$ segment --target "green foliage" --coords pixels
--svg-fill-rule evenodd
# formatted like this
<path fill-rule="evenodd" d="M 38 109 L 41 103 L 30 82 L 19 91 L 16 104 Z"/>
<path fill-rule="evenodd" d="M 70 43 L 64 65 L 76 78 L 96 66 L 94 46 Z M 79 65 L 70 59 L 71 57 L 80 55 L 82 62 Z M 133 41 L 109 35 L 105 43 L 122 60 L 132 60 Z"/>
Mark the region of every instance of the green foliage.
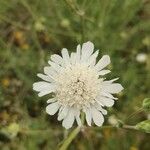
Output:
<path fill-rule="evenodd" d="M 136 129 L 140 130 L 147 133 L 150 133 L 150 120 L 146 120 L 144 121 L 143 121 L 139 123 L 136 125 Z"/>
<path fill-rule="evenodd" d="M 150 111 L 150 98 L 147 98 L 143 100 L 143 102 L 142 106 L 145 111 Z"/>
<path fill-rule="evenodd" d="M 112 70 L 112 74 L 106 76 L 107 78 L 120 77 L 119 82 L 124 86 L 124 91 L 119 95 L 114 107 L 109 110 L 108 116 L 105 117 L 105 124 L 110 124 L 109 118 L 112 114 L 119 120 L 125 121 L 128 116 L 140 108 L 142 100 L 146 97 L 149 97 L 150 81 L 150 28 L 149 11 L 150 5 L 148 0 L 58 0 L 0 0 L 0 65 L 1 63 L 0 75 L 0 149 L 5 150 L 35 150 L 39 149 L 44 150 L 52 150 L 56 149 L 56 145 L 61 145 L 61 142 L 68 134 L 62 127 L 56 116 L 49 116 L 45 113 L 46 101 L 49 97 L 38 98 L 36 93 L 32 89 L 32 84 L 39 79 L 35 76 L 39 72 L 43 72 L 43 66 L 47 65 L 47 62 L 51 54 L 55 53 L 60 54 L 61 49 L 64 47 L 68 48 L 70 52 L 75 50 L 77 44 L 91 40 L 95 45 L 95 49 L 100 49 L 100 57 L 103 54 L 110 54 L 112 64 L 108 67 Z M 132 131 L 127 132 L 121 129 L 117 130 L 113 129 L 107 129 L 99 132 L 90 129 L 81 132 L 69 147 L 70 150 L 78 149 L 81 150 L 95 150 L 93 149 L 114 150 L 126 149 L 133 150 L 139 149 L 148 150 L 150 146 L 147 135 L 143 133 L 132 133 Z M 147 119 L 149 115 L 145 112 L 141 112 L 135 117 L 124 123 L 133 125 L 137 122 Z M 144 63 L 139 62 L 136 58 L 139 53 L 144 53 L 147 57 Z M 148 100 L 143 101 L 143 109 L 147 108 Z M 9 134 L 3 133 L 9 128 Z M 8 138 L 11 134 L 16 135 L 12 138 Z M 12 132 L 15 127 L 15 134 Z M 19 126 L 19 131 L 17 130 Z"/>

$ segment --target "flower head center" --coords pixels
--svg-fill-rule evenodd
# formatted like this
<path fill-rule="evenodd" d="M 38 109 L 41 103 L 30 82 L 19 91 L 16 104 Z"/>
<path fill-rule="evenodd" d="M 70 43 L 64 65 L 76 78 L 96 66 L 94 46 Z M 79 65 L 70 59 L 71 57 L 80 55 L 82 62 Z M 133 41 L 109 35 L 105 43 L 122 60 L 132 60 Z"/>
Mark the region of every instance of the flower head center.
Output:
<path fill-rule="evenodd" d="M 67 105 L 71 106 L 74 105 L 74 106 L 82 108 L 82 107 L 95 102 L 95 97 L 96 99 L 98 92 L 99 94 L 99 87 L 100 81 L 98 78 L 98 76 L 94 70 L 83 65 L 77 65 L 64 69 L 56 78 L 56 79 L 58 87 L 56 93 L 56 97 L 59 103 L 60 103 L 63 105 Z"/>

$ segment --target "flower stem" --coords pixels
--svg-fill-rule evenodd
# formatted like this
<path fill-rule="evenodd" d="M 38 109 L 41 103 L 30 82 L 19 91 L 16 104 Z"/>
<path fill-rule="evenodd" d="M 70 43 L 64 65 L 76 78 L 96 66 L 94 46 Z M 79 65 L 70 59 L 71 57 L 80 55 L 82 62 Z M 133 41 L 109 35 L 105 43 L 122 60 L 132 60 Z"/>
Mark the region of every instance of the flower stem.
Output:
<path fill-rule="evenodd" d="M 84 11 L 83 9 L 82 11 L 82 9 L 78 7 L 77 3 L 73 2 L 75 1 L 69 0 L 64 0 L 65 2 L 69 7 L 72 11 L 73 12 L 79 17 L 80 17 L 80 18 L 81 32 L 80 30 L 81 34 L 81 43 L 83 43 L 85 39 L 84 29 L 85 27 L 85 19 L 90 20 L 84 15 L 86 15 Z"/>
<path fill-rule="evenodd" d="M 97 130 L 108 129 L 120 129 L 133 130 L 138 130 L 134 127 L 136 126 L 126 125 L 121 126 L 123 127 L 111 126 L 107 125 L 109 126 L 96 127 L 91 128 L 91 129 Z M 89 130 L 90 128 L 89 128 L 87 127 Z"/>
<path fill-rule="evenodd" d="M 134 127 L 136 126 L 127 125 L 123 125 L 123 127 L 121 128 L 125 129 L 134 130 L 138 130 Z"/>
<path fill-rule="evenodd" d="M 60 148 L 58 149 L 61 150 L 66 150 L 75 137 L 77 136 L 80 131 L 81 127 L 78 127 L 76 128 L 72 131 L 68 137 L 64 142 Z"/>

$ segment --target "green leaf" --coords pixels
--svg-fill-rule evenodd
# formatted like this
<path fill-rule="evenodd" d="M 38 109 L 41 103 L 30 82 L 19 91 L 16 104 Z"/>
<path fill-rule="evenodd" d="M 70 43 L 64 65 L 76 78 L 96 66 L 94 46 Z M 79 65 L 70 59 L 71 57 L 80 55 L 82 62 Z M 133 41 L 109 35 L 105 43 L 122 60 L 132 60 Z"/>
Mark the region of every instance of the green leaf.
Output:
<path fill-rule="evenodd" d="M 137 124 L 135 127 L 137 130 L 140 130 L 147 133 L 150 133 L 150 120 L 146 120 L 144 121 L 143 121 Z"/>
<path fill-rule="evenodd" d="M 142 106 L 144 110 L 149 111 L 150 111 L 150 98 L 145 98 L 143 101 L 143 102 Z"/>

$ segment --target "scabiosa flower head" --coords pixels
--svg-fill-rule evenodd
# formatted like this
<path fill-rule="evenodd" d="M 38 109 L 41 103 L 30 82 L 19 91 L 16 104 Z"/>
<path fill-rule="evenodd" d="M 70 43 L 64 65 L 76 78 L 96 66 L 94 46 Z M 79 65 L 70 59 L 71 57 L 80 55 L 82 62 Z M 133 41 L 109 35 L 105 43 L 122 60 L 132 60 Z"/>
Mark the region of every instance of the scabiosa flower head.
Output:
<path fill-rule="evenodd" d="M 103 78 L 104 75 L 110 72 L 110 70 L 103 70 L 110 62 L 110 58 L 108 55 L 104 55 L 96 64 L 96 59 L 98 55 L 99 51 L 94 52 L 94 46 L 92 42 L 87 42 L 82 44 L 82 48 L 79 44 L 75 53 L 74 52 L 69 56 L 68 50 L 65 48 L 62 49 L 62 56 L 54 54 L 48 62 L 51 65 L 44 67 L 44 74 L 37 74 L 38 77 L 44 80 L 44 81 L 37 82 L 33 84 L 33 89 L 38 92 L 40 97 L 48 94 L 53 93 L 52 98 L 47 101 L 48 105 L 46 108 L 46 112 L 50 115 L 54 115 L 58 110 L 58 120 L 61 121 L 62 119 L 62 125 L 67 129 L 71 128 L 75 120 L 80 127 L 82 125 L 80 117 L 81 112 L 85 112 L 85 117 L 88 125 L 91 126 L 92 120 L 97 126 L 101 126 L 104 121 L 103 115 L 107 115 L 107 111 L 102 107 L 109 107 L 113 106 L 115 98 L 112 94 L 118 93 L 124 88 L 118 83 L 114 83 L 117 79 L 113 79 L 108 81 Z"/>

